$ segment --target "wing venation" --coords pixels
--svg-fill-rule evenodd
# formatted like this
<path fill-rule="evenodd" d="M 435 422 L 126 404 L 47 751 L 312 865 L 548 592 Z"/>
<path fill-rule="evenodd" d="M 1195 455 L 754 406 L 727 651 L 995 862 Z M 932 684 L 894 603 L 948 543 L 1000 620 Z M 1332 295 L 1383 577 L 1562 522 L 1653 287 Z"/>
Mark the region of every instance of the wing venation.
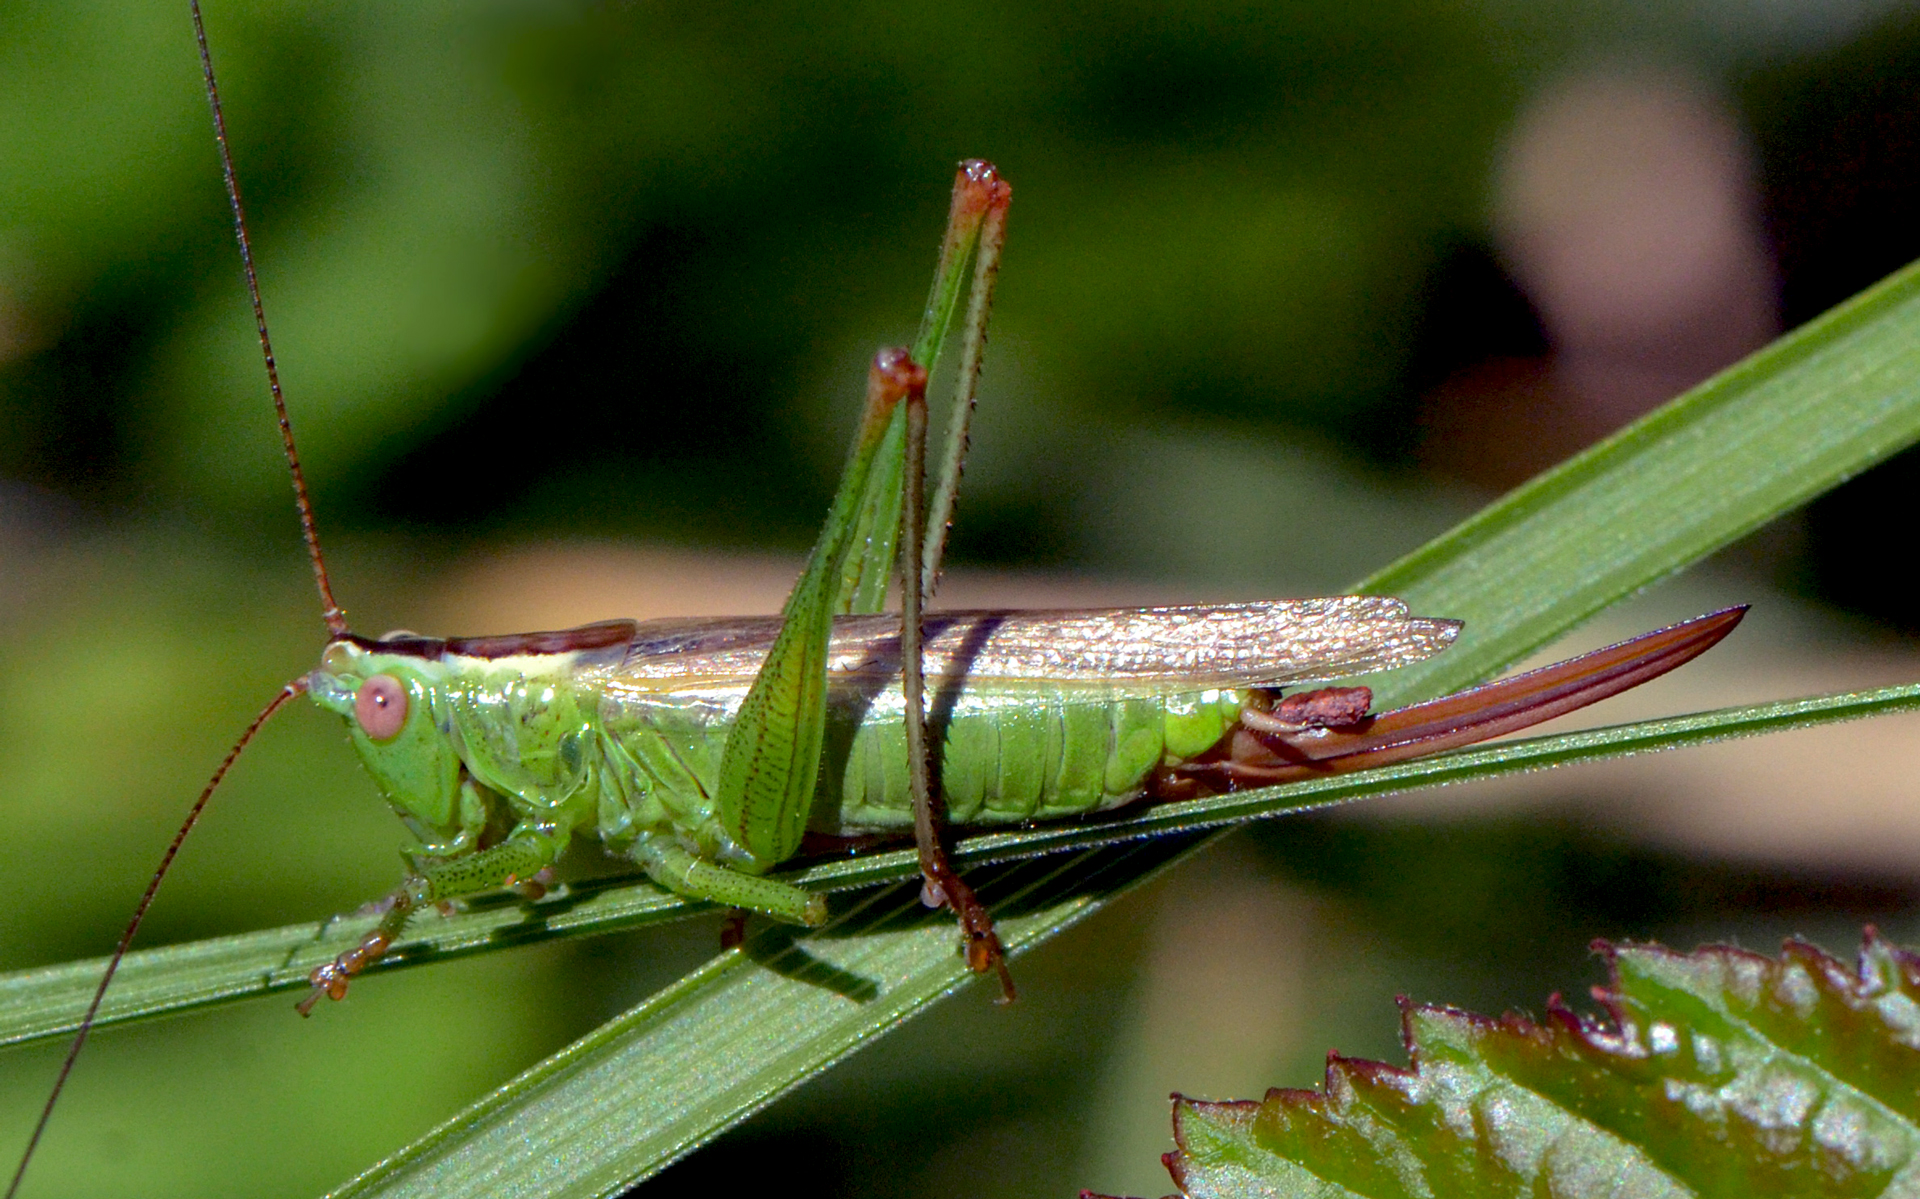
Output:
<path fill-rule="evenodd" d="M 1125 690 L 1160 691 L 1278 684 L 1348 677 L 1417 662 L 1444 650 L 1460 632 L 1458 621 L 1413 617 L 1401 601 L 1387 597 L 1345 596 L 1313 599 L 1132 609 L 1036 610 L 935 612 L 926 616 L 927 674 L 932 678 L 1103 683 Z M 779 625 L 777 616 L 643 622 L 619 674 L 636 685 L 717 684 L 752 679 Z M 843 675 L 898 672 L 898 615 L 842 617 L 835 621 L 829 668 Z"/>

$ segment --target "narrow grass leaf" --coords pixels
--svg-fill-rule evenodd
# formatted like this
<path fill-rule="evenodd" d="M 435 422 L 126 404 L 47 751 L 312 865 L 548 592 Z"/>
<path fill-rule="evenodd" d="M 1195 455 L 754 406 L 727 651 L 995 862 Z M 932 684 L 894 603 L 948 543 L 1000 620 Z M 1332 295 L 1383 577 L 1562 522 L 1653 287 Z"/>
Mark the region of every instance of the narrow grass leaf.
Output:
<path fill-rule="evenodd" d="M 1920 438 L 1920 274 L 1911 267 L 1532 483 L 1356 589 L 1400 594 L 1418 610 L 1463 618 L 1468 632 L 1449 653 L 1381 681 L 1380 702 L 1393 704 L 1455 690 L 1518 660 L 1616 599 L 1645 587 Z M 859 903 L 821 934 L 795 939 L 765 933 L 746 954 L 720 958 L 630 1013 L 511 1082 L 350 1185 L 344 1194 L 607 1195 L 657 1170 L 966 982 L 947 923 L 916 916 L 910 886 Z M 994 869 L 982 890 L 1003 912 L 1009 945 L 1016 954 L 1090 914 L 1196 844 L 1192 834 L 1084 850 Z M 284 933 L 255 944 L 239 937 L 157 961 L 156 976 L 202 972 L 194 986 L 217 992 L 233 971 L 218 959 L 259 961 L 275 952 L 298 956 Z M 1574 744 L 1549 737 L 1543 757 L 1517 769 L 1580 756 Z M 1425 769 L 1446 772 L 1474 754 L 1520 753 L 1498 747 L 1428 760 Z M 1383 790 L 1406 789 L 1424 764 L 1411 762 L 1397 771 Z M 1280 804 L 1335 802 L 1333 793 L 1289 792 Z M 1195 826 L 1236 819 L 1229 806 L 1195 814 Z M 475 926 L 468 930 L 490 946 L 522 939 Z M 1904 693 L 1862 706 L 1908 706 Z M 649 899 L 619 918 L 647 919 Z M 1676 739 L 1717 735 L 1688 725 Z M 253 988 L 285 974 L 253 973 Z M 1780 713 L 1739 719 L 1791 721 Z M 1863 701 L 1841 696 L 1830 710 Z"/>
<path fill-rule="evenodd" d="M 1748 706 L 1475 747 L 1373 770 L 1149 807 L 1114 818 L 977 835 L 956 844 L 954 861 L 970 868 L 1202 830 L 1418 789 L 1920 709 L 1920 684 Z M 357 942 L 375 917 L 282 927 L 128 954 L 95 1024 L 100 1027 L 283 992 L 305 994 L 309 970 Z M 556 938 L 631 929 L 710 911 L 713 905 L 669 893 L 647 881 L 625 878 L 578 886 L 535 903 L 497 898 L 450 917 L 424 922 L 370 975 Z M 107 961 L 101 957 L 0 976 L 0 1046 L 71 1034 Z M 781 875 L 813 890 L 845 890 L 918 879 L 917 853 L 903 848 L 824 862 Z"/>
<path fill-rule="evenodd" d="M 1463 616 L 1471 630 L 1463 642 L 1384 691 L 1386 703 L 1432 695 L 1463 686 L 1532 651 L 1617 598 L 1658 580 L 1920 437 L 1920 271 L 1910 267 L 1498 503 L 1457 531 L 1361 585 L 1364 590 L 1392 590 L 1420 609 Z M 675 993 L 681 1016 L 670 1024 L 647 1021 L 608 1035 L 663 1067 L 603 1081 L 619 1094 L 553 1087 L 566 1060 L 538 1067 L 382 1165 L 346 1192 L 353 1194 L 487 1193 L 522 1176 L 499 1162 L 584 1150 L 566 1133 L 590 1118 L 609 1120 L 593 1151 L 611 1173 L 570 1175 L 575 1181 L 543 1193 L 608 1195 L 674 1160 L 895 1023 L 891 998 L 860 1001 L 811 992 L 791 999 L 804 1008 L 803 1027 L 789 1029 L 776 1051 L 711 1040 L 710 1031 L 774 1018 L 745 966 L 710 967 Z M 858 968 L 893 983 L 902 1003 L 925 1004 L 966 982 L 957 974 L 952 939 L 889 937 L 872 943 Z M 1161 858 L 1130 868 L 1125 860 L 1102 866 L 1098 884 L 1070 894 L 1008 925 L 1016 953 L 1089 914 L 1165 863 Z M 663 1132 L 645 1115 L 664 1096 L 697 1085 L 703 1126 Z M 888 1016 L 876 1022 L 870 1003 L 888 1003 Z M 500 1121 L 510 1109 L 518 1114 L 510 1129 Z M 840 935 L 866 931 L 850 920 Z"/>

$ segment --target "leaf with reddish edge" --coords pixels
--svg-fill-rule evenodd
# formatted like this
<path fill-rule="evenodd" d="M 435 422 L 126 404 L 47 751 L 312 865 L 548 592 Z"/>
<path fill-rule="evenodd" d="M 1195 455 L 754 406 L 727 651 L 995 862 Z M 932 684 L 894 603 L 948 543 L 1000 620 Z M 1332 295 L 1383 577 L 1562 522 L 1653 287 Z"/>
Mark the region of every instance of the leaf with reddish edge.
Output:
<path fill-rule="evenodd" d="M 1258 1196 L 1691 1196 L 1870 1196 L 1920 1193 L 1920 958 L 1868 930 L 1853 970 L 1806 941 L 1788 941 L 1777 959 L 1721 945 L 1683 954 L 1658 946 L 1595 944 L 1610 965 L 1611 984 L 1593 991 L 1606 1016 L 1579 1016 L 1554 996 L 1541 1023 L 1513 1013 L 1497 1019 L 1401 1001 L 1409 1069 L 1331 1055 L 1323 1089 L 1272 1089 L 1262 1101 L 1210 1102 L 1174 1097 L 1175 1151 L 1164 1158 L 1178 1188 L 1196 1199 Z"/>

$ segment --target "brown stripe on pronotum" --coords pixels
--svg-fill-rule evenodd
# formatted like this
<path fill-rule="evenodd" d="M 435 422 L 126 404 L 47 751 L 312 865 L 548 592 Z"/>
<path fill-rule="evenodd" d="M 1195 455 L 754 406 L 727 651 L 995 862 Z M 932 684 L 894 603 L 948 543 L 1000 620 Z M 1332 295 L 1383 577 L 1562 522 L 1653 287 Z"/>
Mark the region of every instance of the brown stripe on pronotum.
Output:
<path fill-rule="evenodd" d="M 447 638 L 438 638 L 397 631 L 376 639 L 349 633 L 337 634 L 331 641 L 348 643 L 365 650 L 433 660 L 448 655 L 491 660 L 524 655 L 555 655 L 609 648 L 632 643 L 638 628 L 636 621 L 623 619 L 599 622 L 571 629 L 511 634 Z"/>

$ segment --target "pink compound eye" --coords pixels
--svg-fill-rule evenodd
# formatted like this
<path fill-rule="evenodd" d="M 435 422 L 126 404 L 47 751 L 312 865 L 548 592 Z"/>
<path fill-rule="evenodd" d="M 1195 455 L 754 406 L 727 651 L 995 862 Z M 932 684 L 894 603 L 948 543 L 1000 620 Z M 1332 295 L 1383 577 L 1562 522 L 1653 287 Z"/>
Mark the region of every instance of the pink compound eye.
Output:
<path fill-rule="evenodd" d="M 369 677 L 355 694 L 355 718 L 365 733 L 375 741 L 389 740 L 400 732 L 406 722 L 408 711 L 407 689 L 393 676 L 382 674 Z"/>

